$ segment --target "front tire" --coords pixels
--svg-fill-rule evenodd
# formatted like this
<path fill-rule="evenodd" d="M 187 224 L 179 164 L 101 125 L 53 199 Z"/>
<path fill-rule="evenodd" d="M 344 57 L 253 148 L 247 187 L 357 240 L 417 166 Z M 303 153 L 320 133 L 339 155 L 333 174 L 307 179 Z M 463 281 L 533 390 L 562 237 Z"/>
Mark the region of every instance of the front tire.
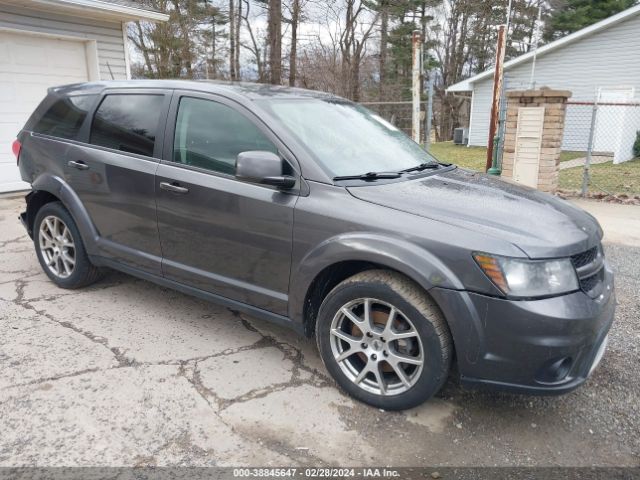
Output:
<path fill-rule="evenodd" d="M 65 207 L 59 202 L 46 203 L 38 212 L 34 222 L 34 232 L 33 239 L 38 259 L 45 273 L 59 287 L 69 289 L 76 289 L 92 284 L 102 276 L 100 270 L 90 263 L 78 229 L 72 217 Z"/>
<path fill-rule="evenodd" d="M 437 393 L 448 377 L 453 351 L 451 336 L 445 320 L 437 306 L 419 285 L 398 273 L 384 270 L 373 270 L 360 273 L 343 281 L 328 294 L 320 307 L 316 329 L 316 340 L 324 364 L 338 384 L 353 397 L 375 407 L 387 410 L 403 410 L 419 405 Z"/>

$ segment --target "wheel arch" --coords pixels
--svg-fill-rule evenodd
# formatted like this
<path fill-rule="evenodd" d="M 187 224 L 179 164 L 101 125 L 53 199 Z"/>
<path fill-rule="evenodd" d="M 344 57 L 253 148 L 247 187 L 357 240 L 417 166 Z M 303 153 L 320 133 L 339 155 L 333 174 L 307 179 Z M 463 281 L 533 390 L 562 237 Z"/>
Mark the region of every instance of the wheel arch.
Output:
<path fill-rule="evenodd" d="M 56 201 L 60 201 L 69 212 L 75 223 L 79 231 L 87 253 L 92 254 L 96 251 L 96 243 L 99 236 L 97 231 L 86 209 L 77 195 L 69 185 L 61 178 L 57 176 L 49 174 L 41 174 L 32 184 L 32 191 L 27 197 L 27 227 L 30 235 L 33 235 L 35 218 L 40 208 L 48 203 Z"/>
<path fill-rule="evenodd" d="M 345 279 L 366 270 L 377 269 L 391 270 L 403 275 L 416 283 L 427 293 L 434 286 L 456 289 L 462 289 L 462 283 L 439 259 L 424 249 L 403 239 L 374 234 L 351 233 L 332 238 L 324 242 L 310 252 L 303 258 L 291 279 L 290 294 L 289 315 L 294 321 L 302 323 L 305 335 L 310 336 L 314 334 L 318 310 L 323 300 L 332 288 Z"/>

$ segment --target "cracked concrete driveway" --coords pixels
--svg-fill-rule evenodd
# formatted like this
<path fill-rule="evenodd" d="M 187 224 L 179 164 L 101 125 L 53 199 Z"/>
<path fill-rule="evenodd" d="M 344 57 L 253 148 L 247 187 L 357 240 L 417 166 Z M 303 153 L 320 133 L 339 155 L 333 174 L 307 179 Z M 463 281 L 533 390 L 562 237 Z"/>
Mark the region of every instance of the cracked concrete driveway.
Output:
<path fill-rule="evenodd" d="M 640 249 L 621 245 L 607 245 L 608 256 L 616 268 L 620 306 L 609 349 L 599 369 L 584 387 L 564 397 L 531 397 L 463 390 L 451 379 L 437 398 L 412 411 L 387 413 L 353 401 L 335 387 L 322 366 L 313 343 L 290 332 L 231 311 L 122 274 L 111 273 L 99 283 L 80 292 L 57 289 L 40 270 L 30 241 L 16 218 L 23 200 L 4 198 L 0 202 L 0 466 L 68 466 L 215 465 L 219 466 L 320 465 L 360 466 L 483 465 L 640 465 L 639 369 Z"/>

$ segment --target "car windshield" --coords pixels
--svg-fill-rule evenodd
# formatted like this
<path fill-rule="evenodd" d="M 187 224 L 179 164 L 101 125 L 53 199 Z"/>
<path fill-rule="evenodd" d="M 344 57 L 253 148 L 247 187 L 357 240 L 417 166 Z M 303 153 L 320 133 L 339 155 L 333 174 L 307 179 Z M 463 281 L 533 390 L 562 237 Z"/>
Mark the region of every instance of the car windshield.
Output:
<path fill-rule="evenodd" d="M 282 123 L 334 177 L 364 174 L 368 172 L 396 172 L 436 160 L 400 130 L 375 113 L 359 105 L 344 101 L 312 99 L 272 99 L 260 101 L 263 108 L 279 119 Z"/>

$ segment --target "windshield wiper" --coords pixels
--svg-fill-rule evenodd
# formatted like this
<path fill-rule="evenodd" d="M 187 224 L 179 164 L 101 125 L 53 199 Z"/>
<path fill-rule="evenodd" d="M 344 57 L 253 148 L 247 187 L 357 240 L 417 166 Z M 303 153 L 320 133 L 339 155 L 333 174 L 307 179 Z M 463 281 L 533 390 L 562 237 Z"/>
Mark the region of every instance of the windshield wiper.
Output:
<path fill-rule="evenodd" d="M 417 171 L 420 171 L 428 169 L 436 169 L 440 167 L 441 165 L 444 166 L 449 166 L 447 165 L 441 164 L 438 162 L 430 161 L 432 162 L 428 162 L 422 163 L 416 166 L 405 169 L 400 171 L 400 173 L 405 173 Z"/>
<path fill-rule="evenodd" d="M 395 172 L 367 172 L 367 173 L 356 175 L 341 176 L 337 176 L 333 178 L 334 181 L 347 180 L 369 180 L 386 179 L 390 179 L 399 178 L 402 174 Z"/>

